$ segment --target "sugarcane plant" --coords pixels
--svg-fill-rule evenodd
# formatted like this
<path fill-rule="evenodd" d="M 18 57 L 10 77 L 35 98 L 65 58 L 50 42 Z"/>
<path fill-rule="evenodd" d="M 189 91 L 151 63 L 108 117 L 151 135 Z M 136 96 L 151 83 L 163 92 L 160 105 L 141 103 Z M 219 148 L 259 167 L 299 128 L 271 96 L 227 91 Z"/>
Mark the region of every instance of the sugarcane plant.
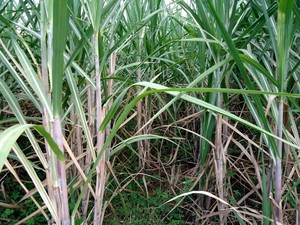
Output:
<path fill-rule="evenodd" d="M 300 15 L 299 2 L 291 0 L 272 1 L 216 0 L 176 0 L 172 1 L 150 0 L 91 0 L 87 1 L 33 0 L 12 1 L 2 0 L 0 5 L 0 162 L 1 181 L 0 221 L 12 211 L 6 209 L 22 210 L 22 202 L 30 200 L 33 209 L 20 219 L 4 218 L 8 224 L 24 224 L 39 216 L 50 224 L 118 224 L 123 222 L 130 224 L 182 224 L 186 222 L 197 224 L 279 224 L 300 223 L 299 191 L 300 147 L 299 124 L 300 57 L 298 53 Z M 5 192 L 6 176 L 12 176 L 26 194 L 11 203 Z M 31 182 L 23 182 L 17 168 L 23 168 Z M 141 213 L 146 213 L 145 218 L 141 218 Z"/>

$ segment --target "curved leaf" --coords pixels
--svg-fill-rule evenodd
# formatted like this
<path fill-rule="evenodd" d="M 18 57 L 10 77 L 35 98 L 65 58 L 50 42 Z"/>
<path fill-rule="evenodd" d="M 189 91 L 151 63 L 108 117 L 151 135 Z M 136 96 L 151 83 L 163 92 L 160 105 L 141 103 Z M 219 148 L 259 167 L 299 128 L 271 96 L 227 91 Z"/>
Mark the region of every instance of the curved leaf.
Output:
<path fill-rule="evenodd" d="M 1 172 L 5 161 L 7 158 L 9 153 L 19 137 L 20 137 L 25 130 L 29 128 L 33 128 L 39 132 L 48 142 L 51 148 L 61 162 L 65 160 L 63 155 L 61 151 L 56 144 L 49 133 L 41 126 L 40 125 L 24 124 L 19 124 L 11 127 L 7 129 L 0 133 L 0 172 Z"/>

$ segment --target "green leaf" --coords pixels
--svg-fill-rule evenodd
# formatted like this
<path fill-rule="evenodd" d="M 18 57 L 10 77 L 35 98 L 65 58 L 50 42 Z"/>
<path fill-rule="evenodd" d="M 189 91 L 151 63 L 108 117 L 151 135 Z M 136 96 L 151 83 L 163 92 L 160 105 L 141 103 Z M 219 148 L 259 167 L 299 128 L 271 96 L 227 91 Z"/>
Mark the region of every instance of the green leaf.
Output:
<path fill-rule="evenodd" d="M 234 43 L 232 38 L 227 31 L 223 21 L 221 19 L 217 13 L 215 9 L 211 0 L 208 0 L 208 5 L 211 12 L 216 21 L 216 22 L 225 41 L 227 45 L 228 49 L 228 51 L 234 59 L 239 70 L 242 78 L 246 84 L 247 89 L 254 90 L 255 88 L 253 83 L 248 75 L 242 60 L 238 51 Z M 255 95 L 253 95 L 253 99 L 255 103 L 255 110 L 252 110 L 253 115 L 259 127 L 262 127 L 264 131 L 265 131 L 269 134 L 271 133 L 271 129 L 269 124 L 264 114 L 263 108 L 262 99 Z M 269 146 L 271 151 L 276 155 L 277 148 L 275 142 L 274 138 L 269 138 L 268 137 L 267 143 Z M 269 135 L 269 137 L 273 136 Z M 273 137 L 275 136 L 274 134 Z"/>
<path fill-rule="evenodd" d="M 28 82 L 39 98 L 40 102 L 46 109 L 49 115 L 50 119 L 51 121 L 53 117 L 53 115 L 50 103 L 48 99 L 42 84 L 37 74 L 33 68 L 30 61 L 24 51 L 13 37 L 11 37 L 12 43 L 16 53 L 21 63 L 26 74 L 26 78 Z"/>
<path fill-rule="evenodd" d="M 57 224 L 61 224 L 59 222 L 60 220 L 55 209 L 54 204 L 50 199 L 50 198 L 46 191 L 42 182 L 35 171 L 31 163 L 17 144 L 15 144 L 14 149 L 14 151 L 18 158 L 20 160 L 24 167 L 26 171 L 30 177 L 34 185 L 41 197 L 47 208 L 51 214 L 53 218 L 56 222 Z"/>
<path fill-rule="evenodd" d="M 252 128 L 273 138 L 278 139 L 291 146 L 299 149 L 300 147 L 288 141 L 282 139 L 267 130 L 264 129 L 259 126 L 253 124 L 248 121 L 237 116 L 225 110 L 220 108 L 201 100 L 191 96 L 181 93 L 182 92 L 197 92 L 197 88 L 166 88 L 165 86 L 148 82 L 140 82 L 135 85 L 139 85 L 146 86 L 157 90 L 147 91 L 141 94 L 132 100 L 126 107 L 118 119 L 115 123 L 113 128 L 103 147 L 104 150 L 108 145 L 108 144 L 113 138 L 120 126 L 127 117 L 127 116 L 132 109 L 137 103 L 142 98 L 155 93 L 167 93 L 176 97 L 178 96 L 182 99 L 195 104 L 212 111 L 223 115 L 227 117 L 243 124 Z M 282 93 L 264 92 L 252 90 L 236 90 L 240 93 L 243 92 L 248 93 L 252 92 L 253 95 L 262 94 L 271 94 L 283 96 L 290 96 L 290 93 Z M 199 88 L 198 91 L 201 92 L 206 89 Z M 300 97 L 300 94 L 291 94 L 294 96 Z M 100 130 L 105 129 L 101 124 Z M 212 91 L 218 91 L 216 90 L 223 91 L 220 89 L 215 89 Z M 224 91 L 232 91 L 234 90 L 222 90 Z M 181 90 L 181 92 L 178 91 Z"/>
<path fill-rule="evenodd" d="M 33 125 L 32 127 L 42 135 L 47 141 L 50 147 L 59 160 L 63 162 L 65 161 L 64 155 L 55 142 L 52 138 L 50 134 L 46 131 L 44 127 L 40 125 Z"/>
<path fill-rule="evenodd" d="M 68 16 L 67 7 L 67 1 L 63 0 L 53 0 L 53 22 L 52 29 L 53 27 L 52 34 L 53 35 L 52 42 L 52 81 L 53 89 L 52 93 L 53 105 L 53 112 L 54 116 L 61 115 L 62 113 L 62 97 L 63 91 L 62 91 L 64 72 L 64 58 L 63 54 L 66 47 L 67 33 Z"/>
<path fill-rule="evenodd" d="M 277 29 L 278 29 L 277 52 L 278 71 L 279 87 L 279 91 L 282 91 L 281 92 L 285 90 L 286 81 L 286 77 L 288 70 L 288 65 L 287 61 L 289 52 L 289 48 L 291 43 L 291 37 L 294 37 L 291 34 L 293 22 L 292 20 L 293 12 L 292 10 L 294 5 L 294 0 L 282 0 L 279 2 L 278 17 L 278 25 Z"/>
<path fill-rule="evenodd" d="M 49 133 L 41 126 L 40 125 L 24 124 L 19 124 L 11 127 L 1 132 L 0 137 L 0 171 L 1 173 L 4 164 L 10 151 L 17 140 L 25 130 L 29 128 L 33 128 L 39 132 L 49 143 L 50 146 L 53 151 L 57 156 L 59 160 L 64 161 L 64 157 L 61 151 L 56 144 Z"/>

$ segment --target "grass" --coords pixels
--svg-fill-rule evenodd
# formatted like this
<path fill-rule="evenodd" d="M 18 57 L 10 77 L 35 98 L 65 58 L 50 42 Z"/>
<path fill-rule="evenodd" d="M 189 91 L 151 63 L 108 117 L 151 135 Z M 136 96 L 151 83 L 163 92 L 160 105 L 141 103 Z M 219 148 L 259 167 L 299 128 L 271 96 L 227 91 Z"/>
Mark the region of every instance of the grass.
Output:
<path fill-rule="evenodd" d="M 297 1 L 254 1 L 230 0 L 226 1 L 140 0 L 45 1 L 37 2 L 31 0 L 17 1 L 4 0 L 0 4 L 0 108 L 0 191 L 1 195 L 0 224 L 35 224 L 48 222 L 58 224 L 183 224 L 299 224 L 299 153 L 300 146 L 299 123 L 299 100 L 300 96 L 298 40 L 300 13 Z"/>

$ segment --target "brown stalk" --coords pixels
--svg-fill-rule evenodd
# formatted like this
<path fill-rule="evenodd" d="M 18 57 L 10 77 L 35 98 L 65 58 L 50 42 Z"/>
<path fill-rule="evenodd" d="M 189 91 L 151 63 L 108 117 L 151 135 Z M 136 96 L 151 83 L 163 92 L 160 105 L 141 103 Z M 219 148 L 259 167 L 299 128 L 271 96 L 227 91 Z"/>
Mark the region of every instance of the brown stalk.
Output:
<path fill-rule="evenodd" d="M 104 214 L 102 209 L 104 192 L 105 187 L 106 173 L 105 163 L 106 159 L 106 153 L 102 148 L 104 144 L 105 138 L 105 132 L 99 132 L 98 130 L 104 118 L 105 114 L 105 109 L 102 108 L 102 96 L 101 75 L 99 65 L 99 47 L 98 42 L 99 36 L 97 32 L 93 36 L 93 40 L 95 48 L 94 58 L 95 64 L 95 68 L 96 90 L 96 113 L 97 141 L 96 147 L 97 149 L 97 154 L 102 154 L 101 158 L 97 166 L 96 171 L 96 188 L 95 192 L 96 198 L 95 197 L 94 220 L 94 225 L 101 225 L 103 220 Z"/>
<path fill-rule="evenodd" d="M 144 102 L 145 101 L 141 100 L 137 103 L 137 127 L 138 131 L 137 135 L 141 135 L 143 132 L 142 127 L 143 115 L 142 105 Z M 139 168 L 142 169 L 145 167 L 145 158 L 144 151 L 145 153 L 144 145 L 143 141 L 139 141 L 137 144 L 139 156 Z M 142 30 L 139 35 L 138 49 L 137 56 L 137 62 L 141 62 L 141 54 L 142 36 Z M 141 82 L 141 68 L 139 67 L 137 71 L 137 82 Z M 138 87 L 138 94 L 140 94 L 142 90 L 141 87 Z"/>
<path fill-rule="evenodd" d="M 109 71 L 111 77 L 115 72 L 116 66 L 116 52 L 112 52 L 110 56 Z M 112 96 L 113 92 L 114 79 L 109 79 L 108 81 L 108 85 L 107 94 L 108 96 Z M 109 110 L 111 107 L 113 103 L 113 102 L 112 98 L 108 103 L 108 104 L 103 106 L 105 112 L 106 112 L 104 116 L 106 116 L 106 114 Z M 108 123 L 106 130 L 106 136 L 108 136 L 111 128 L 110 123 Z M 106 157 L 109 157 L 110 151 L 109 153 L 110 148 L 110 144 L 106 150 Z M 113 46 L 114 42 L 112 42 L 111 47 Z"/>
<path fill-rule="evenodd" d="M 63 222 L 64 225 L 66 225 L 70 224 L 69 208 L 68 199 L 68 192 L 67 181 L 66 168 L 65 163 L 60 161 L 55 157 L 57 172 L 57 185 L 55 189 L 56 200 L 59 216 Z M 64 152 L 63 141 L 63 136 L 62 129 L 61 120 L 60 116 L 56 116 L 54 117 L 53 130 L 53 138 L 55 141 L 57 145 L 61 150 L 63 152 Z"/>
<path fill-rule="evenodd" d="M 215 141 L 216 151 L 215 149 L 216 159 L 215 157 L 216 180 L 218 192 L 218 197 L 223 200 L 226 201 L 226 191 L 224 185 L 224 181 L 226 170 L 226 160 L 225 153 L 222 140 L 223 125 L 222 120 L 222 115 L 218 114 L 217 116 L 216 114 L 216 128 Z M 218 202 L 218 209 L 220 212 L 219 216 L 220 218 L 220 224 L 223 225 L 227 224 L 227 219 L 226 215 L 221 212 L 226 210 L 226 205 L 221 202 Z M 218 107 L 222 108 L 222 97 L 219 93 L 218 96 Z"/>
<path fill-rule="evenodd" d="M 93 87 L 92 86 L 88 89 L 87 96 L 87 103 L 88 117 L 88 121 L 89 131 L 92 138 L 94 139 L 95 131 L 95 120 L 93 116 L 94 114 L 95 116 L 95 91 Z M 94 151 L 94 149 L 90 149 L 88 144 L 87 144 L 86 155 L 84 162 L 85 167 L 86 167 L 84 171 L 86 176 L 87 176 L 90 170 L 90 167 L 87 165 L 91 165 L 92 159 L 92 151 Z M 88 210 L 89 195 L 90 193 L 89 189 L 86 189 L 86 190 L 83 196 L 82 203 L 82 213 L 85 218 L 87 218 Z"/>
<path fill-rule="evenodd" d="M 47 34 L 45 31 L 44 27 L 46 23 L 44 15 L 46 14 L 43 12 L 45 9 L 44 3 L 45 2 L 41 1 L 41 10 L 42 20 L 40 24 L 41 26 L 41 68 L 42 66 L 41 73 L 41 80 L 48 99 L 51 100 L 51 96 L 49 88 L 49 78 L 47 62 Z M 53 167 L 51 165 L 53 157 L 48 143 L 45 139 L 45 141 L 46 157 L 48 165 L 45 169 L 46 173 L 47 186 L 49 198 L 50 198 L 51 202 L 55 202 L 55 191 L 54 182 L 55 184 L 56 171 L 53 171 Z M 46 131 L 50 132 L 52 128 L 51 129 L 51 124 L 49 120 L 49 116 L 45 107 L 43 107 L 42 116 L 43 127 L 44 127 Z M 58 214 L 58 211 L 57 204 L 53 204 L 54 208 Z M 54 223 L 53 218 L 51 218 L 51 223 Z M 49 36 L 52 33 L 50 32 Z"/>
<path fill-rule="evenodd" d="M 282 187 L 282 147 L 283 145 L 281 140 L 277 140 L 277 146 L 278 156 L 276 157 L 274 169 L 275 171 L 275 199 L 275 213 L 276 221 L 283 223 L 283 216 L 281 207 Z M 277 128 L 276 132 L 278 137 L 282 139 L 283 134 L 282 129 L 283 131 L 283 122 L 284 106 L 283 99 L 280 99 L 278 110 Z"/>

